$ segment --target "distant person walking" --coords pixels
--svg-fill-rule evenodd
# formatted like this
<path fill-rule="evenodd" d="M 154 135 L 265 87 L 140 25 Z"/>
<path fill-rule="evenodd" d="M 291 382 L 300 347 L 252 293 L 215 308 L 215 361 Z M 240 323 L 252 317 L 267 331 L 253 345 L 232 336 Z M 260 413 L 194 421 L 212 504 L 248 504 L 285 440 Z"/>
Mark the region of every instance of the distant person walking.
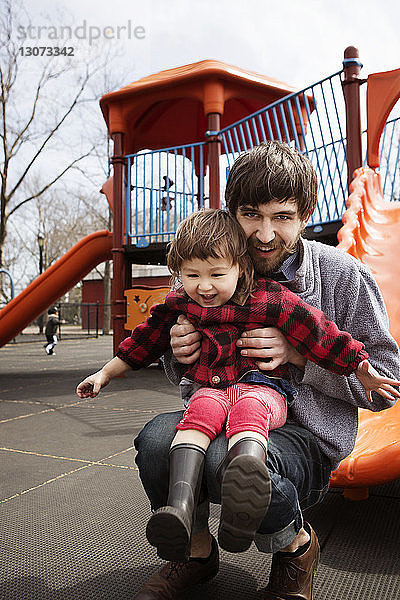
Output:
<path fill-rule="evenodd" d="M 48 308 L 48 319 L 46 325 L 45 332 L 47 343 L 45 346 L 45 350 L 47 355 L 55 355 L 54 348 L 58 344 L 57 331 L 59 326 L 60 320 L 59 321 L 58 310 L 54 307 Z"/>

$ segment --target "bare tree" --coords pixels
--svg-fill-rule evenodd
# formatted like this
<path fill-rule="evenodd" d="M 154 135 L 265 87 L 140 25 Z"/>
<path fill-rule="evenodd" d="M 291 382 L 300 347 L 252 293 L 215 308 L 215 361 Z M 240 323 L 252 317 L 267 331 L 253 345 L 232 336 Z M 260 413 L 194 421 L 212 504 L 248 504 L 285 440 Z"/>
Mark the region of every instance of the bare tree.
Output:
<path fill-rule="evenodd" d="M 98 162 L 98 166 L 103 175 L 103 182 L 109 180 L 112 172 L 111 167 L 111 146 L 108 134 L 105 136 L 103 131 L 99 131 L 98 127 L 93 126 L 89 135 L 90 139 L 97 135 L 100 139 L 100 143 L 94 143 L 94 155 Z M 103 281 L 104 298 L 103 307 L 103 335 L 109 335 L 111 326 L 111 292 L 112 288 L 111 261 L 109 260 L 104 262 L 104 269 L 98 268 L 95 269 L 98 275 Z M 99 205 L 98 196 L 93 195 L 84 200 L 89 212 L 96 216 L 98 222 L 105 228 L 112 232 L 113 218 L 112 211 L 110 206 L 107 201 L 106 211 L 99 210 Z M 110 82 L 105 72 L 105 79 L 107 79 L 108 89 L 110 86 Z"/>
<path fill-rule="evenodd" d="M 108 133 L 105 134 L 103 128 L 99 128 L 97 123 L 91 123 L 88 138 L 92 141 L 94 148 L 93 154 L 97 160 L 98 169 L 102 172 L 104 178 L 103 182 L 109 180 L 112 174 L 111 163 L 112 150 L 111 149 L 111 141 Z M 103 280 L 104 297 L 103 316 L 103 335 L 109 335 L 111 326 L 111 296 L 112 286 L 111 261 L 106 261 L 102 270 L 96 269 L 97 272 Z M 121 70 L 118 74 L 114 69 L 112 77 L 109 70 L 102 71 L 102 90 L 109 90 L 118 88 L 128 78 Z M 113 217 L 111 208 L 107 203 L 107 212 L 104 226 L 111 231 L 113 223 Z M 88 207 L 93 211 L 93 203 Z M 100 219 L 104 218 L 98 214 Z"/>
<path fill-rule="evenodd" d="M 100 215 L 98 211 L 91 208 L 86 196 L 74 195 L 74 202 L 70 200 L 68 190 L 59 187 L 36 199 L 37 218 L 33 220 L 35 229 L 33 237 L 37 239 L 40 234 L 43 238 L 43 270 L 47 269 L 84 236 L 100 228 L 105 228 L 106 218 Z M 31 254 L 36 255 L 36 247 Z"/>
<path fill-rule="evenodd" d="M 109 59 L 94 55 L 87 61 L 76 60 L 72 62 L 63 56 L 63 60 L 32 58 L 35 62 L 28 65 L 25 57 L 21 56 L 18 40 L 14 36 L 22 15 L 28 19 L 22 5 L 18 6 L 10 0 L 5 0 L 0 9 L 0 159 L 1 166 L 0 211 L 0 267 L 4 266 L 4 248 L 9 224 L 16 214 L 31 201 L 39 198 L 73 169 L 78 174 L 84 170 L 84 160 L 92 154 L 94 147 L 85 136 L 72 141 L 72 135 L 76 136 L 76 131 L 71 135 L 71 115 L 82 118 L 82 112 L 89 103 L 97 102 L 97 97 L 93 96 L 91 86 L 96 75 L 103 70 Z M 41 182 L 34 186 L 32 181 Z M 64 151 L 68 143 L 68 152 Z"/>

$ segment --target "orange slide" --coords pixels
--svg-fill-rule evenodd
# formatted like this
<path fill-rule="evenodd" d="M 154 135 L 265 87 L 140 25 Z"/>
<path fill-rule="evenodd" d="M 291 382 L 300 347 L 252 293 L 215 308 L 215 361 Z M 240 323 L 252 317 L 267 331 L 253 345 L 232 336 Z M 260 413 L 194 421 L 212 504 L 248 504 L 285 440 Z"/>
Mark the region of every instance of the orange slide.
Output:
<path fill-rule="evenodd" d="M 12 339 L 59 298 L 75 285 L 88 273 L 100 263 L 111 258 L 112 240 L 112 233 L 106 230 L 102 230 L 91 234 L 83 238 L 64 255 L 3 308 L 0 312 L 0 347 Z"/>
<path fill-rule="evenodd" d="M 370 268 L 383 295 L 388 310 L 391 334 L 400 344 L 400 266 L 398 238 L 400 227 L 400 202 L 387 202 L 383 200 L 380 175 L 368 167 L 356 170 L 346 211 L 343 216 L 343 226 L 338 234 L 339 242 L 338 247 L 348 252 L 360 260 Z M 379 413 L 359 409 L 359 428 L 356 443 L 352 452 L 331 476 L 331 485 L 345 488 L 344 495 L 350 499 L 365 499 L 368 495 L 368 487 L 389 482 L 400 477 L 400 401 L 393 407 Z"/>

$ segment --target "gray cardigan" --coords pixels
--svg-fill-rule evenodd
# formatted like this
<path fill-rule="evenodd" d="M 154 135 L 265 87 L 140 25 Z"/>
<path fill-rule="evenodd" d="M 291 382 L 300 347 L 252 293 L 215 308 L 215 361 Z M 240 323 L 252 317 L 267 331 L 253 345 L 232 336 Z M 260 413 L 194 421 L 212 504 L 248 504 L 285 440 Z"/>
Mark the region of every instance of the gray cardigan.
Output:
<path fill-rule="evenodd" d="M 388 331 L 388 318 L 382 296 L 368 268 L 345 252 L 318 242 L 302 239 L 303 250 L 301 262 L 294 279 L 284 284 L 308 303 L 321 310 L 343 330 L 347 330 L 354 338 L 363 342 L 370 356 L 370 362 L 382 375 L 398 379 L 400 375 L 400 358 L 398 346 Z M 395 404 L 374 393 L 372 404 L 367 401 L 365 392 L 354 374 L 349 377 L 335 375 L 308 361 L 304 372 L 291 366 L 291 383 L 297 387 L 298 392 L 288 411 L 287 423 L 294 423 L 307 429 L 315 435 L 322 450 L 330 458 L 333 468 L 353 450 L 358 428 L 358 406 L 378 412 Z M 177 384 L 185 373 L 177 362 L 165 360 L 166 375 Z M 196 389 L 186 379 L 181 386 L 182 398 L 187 399 Z"/>

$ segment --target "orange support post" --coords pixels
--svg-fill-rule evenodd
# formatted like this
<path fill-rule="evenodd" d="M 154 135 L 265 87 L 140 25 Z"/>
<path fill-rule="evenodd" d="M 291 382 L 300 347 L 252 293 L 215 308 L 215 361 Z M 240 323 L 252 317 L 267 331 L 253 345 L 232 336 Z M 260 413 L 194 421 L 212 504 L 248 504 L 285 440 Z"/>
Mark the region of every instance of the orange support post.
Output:
<path fill-rule="evenodd" d="M 115 354 L 121 341 L 126 337 L 126 333 L 124 329 L 125 317 L 125 299 L 124 295 L 126 276 L 125 272 L 126 268 L 124 257 L 123 238 L 124 207 L 123 202 L 124 178 L 123 133 L 114 133 L 112 136 L 114 143 L 114 154 L 112 158 L 112 162 L 114 170 L 113 181 L 113 247 L 112 251 L 113 259 L 113 275 L 112 298 L 112 317 L 114 348 L 114 354 Z"/>
<path fill-rule="evenodd" d="M 208 123 L 208 154 L 209 176 L 209 202 L 210 208 L 220 208 L 220 179 L 219 160 L 221 152 L 221 142 L 216 134 L 220 129 L 220 113 L 211 113 L 207 115 Z"/>

